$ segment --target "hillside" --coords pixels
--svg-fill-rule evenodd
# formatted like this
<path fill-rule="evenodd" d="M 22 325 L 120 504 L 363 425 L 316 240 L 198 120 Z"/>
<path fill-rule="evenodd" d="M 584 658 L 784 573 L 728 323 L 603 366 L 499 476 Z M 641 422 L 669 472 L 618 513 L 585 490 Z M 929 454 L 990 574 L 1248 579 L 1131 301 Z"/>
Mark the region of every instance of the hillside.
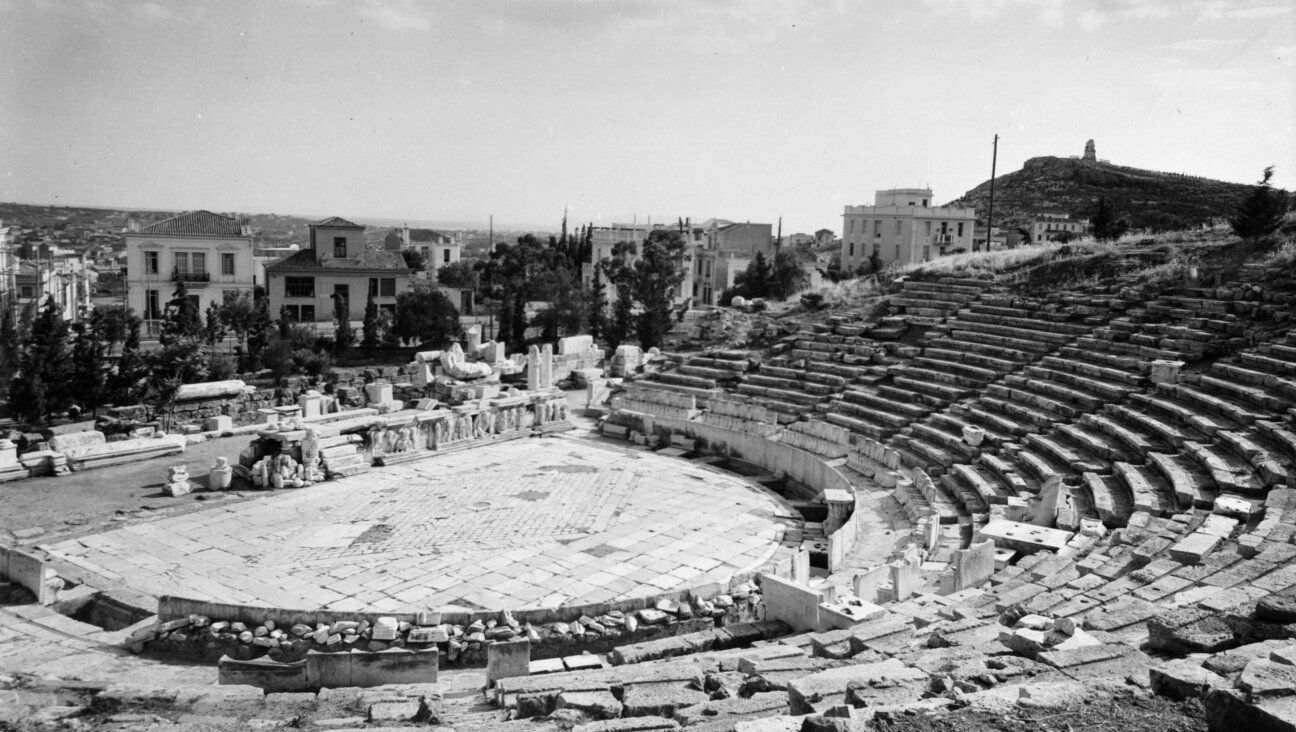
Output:
<path fill-rule="evenodd" d="M 1127 219 L 1133 228 L 1164 230 L 1191 228 L 1211 219 L 1226 217 L 1251 186 L 1198 177 L 1122 166 L 1100 161 L 1045 156 L 1028 159 L 1020 170 L 998 177 L 995 183 L 995 224 L 1002 227 L 1024 226 L 1038 211 L 1061 211 L 1083 219 L 1091 216 L 1100 197 L 1105 196 L 1119 215 Z M 989 181 L 985 181 L 948 205 L 975 207 L 979 219 L 984 220 L 989 206 Z"/>

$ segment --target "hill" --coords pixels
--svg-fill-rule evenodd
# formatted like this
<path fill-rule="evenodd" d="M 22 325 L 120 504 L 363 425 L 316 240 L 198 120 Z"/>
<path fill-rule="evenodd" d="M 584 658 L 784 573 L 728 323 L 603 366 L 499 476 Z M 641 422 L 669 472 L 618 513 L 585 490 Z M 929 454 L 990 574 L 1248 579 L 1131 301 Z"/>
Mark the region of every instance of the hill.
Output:
<path fill-rule="evenodd" d="M 1100 197 L 1105 196 L 1120 217 L 1124 217 L 1133 228 L 1158 231 L 1193 228 L 1211 220 L 1227 217 L 1252 186 L 1199 177 L 1116 165 L 1102 161 L 1047 156 L 1028 159 L 1020 170 L 1001 176 L 995 180 L 995 224 L 1002 227 L 1022 227 L 1039 211 L 1060 211 L 1082 218 L 1091 218 Z M 984 221 L 989 205 L 989 180 L 947 205 L 975 207 L 979 219 Z"/>

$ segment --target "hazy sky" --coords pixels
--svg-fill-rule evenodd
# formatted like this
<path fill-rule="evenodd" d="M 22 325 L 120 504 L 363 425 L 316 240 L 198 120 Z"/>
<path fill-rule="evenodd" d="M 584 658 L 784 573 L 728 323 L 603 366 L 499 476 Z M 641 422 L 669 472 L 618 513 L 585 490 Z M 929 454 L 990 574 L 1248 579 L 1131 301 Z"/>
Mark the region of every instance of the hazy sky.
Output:
<path fill-rule="evenodd" d="M 757 0 L 262 0 L 255 2 L 138 2 L 131 0 L 0 0 L 0 201 L 477 221 L 556 226 L 566 205 L 574 222 L 717 217 L 775 223 L 783 215 L 785 233 L 839 227 L 843 205 L 871 203 L 874 189 L 931 185 L 942 203 L 989 178 L 992 135 L 1000 134 L 998 171 L 1015 171 L 1030 156 L 1081 154 L 1086 138 L 1095 138 L 1099 156 L 1116 163 L 1251 183 L 1272 163 L 1280 186 L 1296 188 L 1296 5 L 1289 0 L 906 0 L 848 2 Z"/>

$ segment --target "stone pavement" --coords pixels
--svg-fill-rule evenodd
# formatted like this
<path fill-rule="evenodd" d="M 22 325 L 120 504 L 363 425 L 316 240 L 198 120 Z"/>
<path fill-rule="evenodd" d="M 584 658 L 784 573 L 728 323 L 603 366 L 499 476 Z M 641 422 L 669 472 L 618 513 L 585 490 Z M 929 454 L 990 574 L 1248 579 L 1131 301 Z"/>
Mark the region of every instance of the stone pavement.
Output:
<path fill-rule="evenodd" d="M 294 492 L 86 536 L 45 547 L 61 572 L 102 590 L 121 585 L 151 596 L 169 594 L 214 601 L 306 609 L 395 611 L 439 607 L 514 609 L 652 596 L 668 591 L 726 581 L 734 575 L 757 570 L 774 555 L 787 522 L 799 516 L 772 492 L 707 466 L 626 448 L 564 437 L 510 442 L 400 465 Z"/>

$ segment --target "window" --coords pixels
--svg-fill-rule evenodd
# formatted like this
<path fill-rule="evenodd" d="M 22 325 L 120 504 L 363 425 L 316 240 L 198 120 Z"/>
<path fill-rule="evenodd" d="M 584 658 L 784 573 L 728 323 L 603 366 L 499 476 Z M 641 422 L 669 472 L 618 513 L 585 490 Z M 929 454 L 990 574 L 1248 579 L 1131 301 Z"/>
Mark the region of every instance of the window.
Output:
<path fill-rule="evenodd" d="M 964 234 L 964 225 L 961 221 L 957 225 L 957 236 L 962 238 Z"/>
<path fill-rule="evenodd" d="M 314 297 L 314 277 L 285 277 L 285 297 Z"/>
<path fill-rule="evenodd" d="M 190 254 L 192 272 L 196 274 L 204 274 L 207 272 L 205 252 L 195 252 Z"/>
<path fill-rule="evenodd" d="M 882 235 L 882 220 L 874 220 L 874 237 L 879 239 Z"/>
<path fill-rule="evenodd" d="M 901 245 L 896 243 L 895 250 L 894 261 L 900 261 L 901 251 Z"/>
<path fill-rule="evenodd" d="M 313 322 L 315 319 L 315 307 L 312 305 L 285 305 L 288 314 L 290 319 L 296 322 Z"/>
<path fill-rule="evenodd" d="M 231 276 L 235 275 L 235 257 L 233 253 L 230 252 L 221 253 L 221 274 L 225 276 Z"/>
<path fill-rule="evenodd" d="M 853 242 L 849 242 L 849 246 L 848 255 L 849 258 L 853 258 L 855 255 L 855 243 Z"/>
<path fill-rule="evenodd" d="M 932 232 L 932 221 L 929 220 L 925 222 L 925 235 L 930 237 Z"/>
<path fill-rule="evenodd" d="M 929 261 L 931 257 L 930 251 L 931 247 L 928 245 L 924 245 L 923 250 L 923 261 Z"/>
<path fill-rule="evenodd" d="M 897 219 L 895 222 L 895 233 L 897 236 L 901 234 L 902 224 L 901 220 Z"/>
<path fill-rule="evenodd" d="M 345 237 L 333 237 L 333 256 L 339 258 L 347 258 L 347 243 Z"/>
<path fill-rule="evenodd" d="M 34 297 L 34 290 L 33 286 L 27 285 L 23 285 L 20 289 L 20 297 L 24 299 L 30 299 Z"/>
<path fill-rule="evenodd" d="M 445 265 L 451 263 L 451 252 L 449 248 L 443 249 L 443 258 L 442 260 Z"/>
<path fill-rule="evenodd" d="M 174 269 L 180 273 L 189 273 L 189 256 L 187 252 L 176 252 L 174 255 L 174 260 L 175 264 Z"/>
<path fill-rule="evenodd" d="M 159 291 L 155 289 L 150 289 L 145 291 L 145 319 L 156 319 L 160 316 L 159 301 Z"/>
<path fill-rule="evenodd" d="M 155 251 L 144 251 L 144 270 L 145 274 L 155 275 L 159 273 L 159 253 Z"/>
<path fill-rule="evenodd" d="M 377 296 L 379 288 L 377 278 L 369 278 L 368 295 L 370 296 Z"/>
<path fill-rule="evenodd" d="M 379 282 L 380 286 L 379 295 L 385 297 L 391 297 L 396 295 L 396 282 L 395 278 L 381 278 Z"/>
<path fill-rule="evenodd" d="M 349 285 L 345 284 L 334 284 L 333 293 L 334 298 L 343 298 L 346 302 L 350 303 L 349 290 Z"/>

